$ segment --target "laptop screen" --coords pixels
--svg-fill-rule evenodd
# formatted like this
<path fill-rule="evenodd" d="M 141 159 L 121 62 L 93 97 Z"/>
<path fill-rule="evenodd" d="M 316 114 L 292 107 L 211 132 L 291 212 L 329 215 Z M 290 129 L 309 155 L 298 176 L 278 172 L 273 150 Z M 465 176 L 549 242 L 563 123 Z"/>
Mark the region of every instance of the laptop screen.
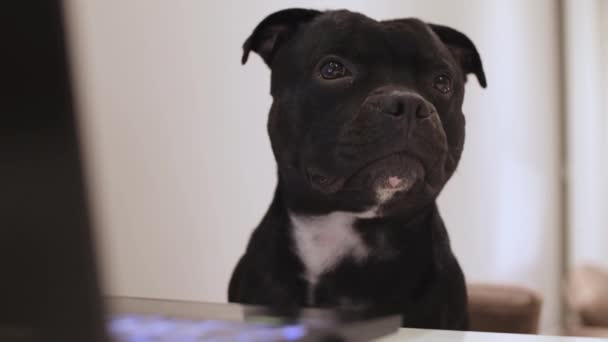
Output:
<path fill-rule="evenodd" d="M 64 33 L 61 1 L 50 0 L 37 2 L 14 2 L 2 9 L 2 25 L 8 25 L 8 29 L 2 29 L 2 81 L 5 85 L 0 106 L 0 269 L 0 340 L 5 341 L 99 341 L 105 338 L 86 203 L 81 166 Z"/>

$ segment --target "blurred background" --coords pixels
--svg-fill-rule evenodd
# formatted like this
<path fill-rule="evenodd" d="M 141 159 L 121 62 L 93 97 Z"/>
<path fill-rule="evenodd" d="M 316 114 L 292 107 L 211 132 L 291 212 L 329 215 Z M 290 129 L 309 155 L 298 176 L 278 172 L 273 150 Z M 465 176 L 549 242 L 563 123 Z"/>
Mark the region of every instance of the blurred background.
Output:
<path fill-rule="evenodd" d="M 346 8 L 379 19 L 413 17 L 454 27 L 471 37 L 481 54 L 489 86 L 483 90 L 473 78 L 467 85 L 464 108 L 467 124 L 467 138 L 460 166 L 439 198 L 440 209 L 451 237 L 453 248 L 469 282 L 523 285 L 543 295 L 540 332 L 552 334 L 560 333 L 567 319 L 566 280 L 580 264 L 608 268 L 608 200 L 606 137 L 608 122 L 608 0 L 421 1 L 386 0 L 378 1 L 251 1 L 67 0 L 68 18 L 87 164 L 107 295 L 226 302 L 228 279 L 249 238 L 271 201 L 276 181 L 276 170 L 266 131 L 266 117 L 270 106 L 269 71 L 257 55 L 245 66 L 240 65 L 242 43 L 266 15 L 289 6 L 322 9 Z"/>

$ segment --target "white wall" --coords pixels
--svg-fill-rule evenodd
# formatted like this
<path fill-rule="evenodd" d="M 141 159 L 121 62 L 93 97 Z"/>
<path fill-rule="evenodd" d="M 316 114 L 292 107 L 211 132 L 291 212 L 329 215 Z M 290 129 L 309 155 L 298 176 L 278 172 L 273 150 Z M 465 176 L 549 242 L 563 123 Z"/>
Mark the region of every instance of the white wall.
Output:
<path fill-rule="evenodd" d="M 606 177 L 608 169 L 608 141 L 606 137 L 608 132 L 608 69 L 606 61 L 608 57 L 608 3 L 603 0 L 593 0 L 582 1 L 566 0 L 566 56 L 568 151 L 569 165 L 568 169 L 569 195 L 570 264 L 575 267 L 588 262 L 608 268 L 608 181 Z"/>
<path fill-rule="evenodd" d="M 554 1 L 397 1 L 167 1 L 71 0 L 69 6 L 81 99 L 89 165 L 108 294 L 214 301 L 225 301 L 227 280 L 252 230 L 267 209 L 275 184 L 275 167 L 264 125 L 270 103 L 268 70 L 257 56 L 244 67 L 239 66 L 242 42 L 265 15 L 288 6 L 355 9 L 377 19 L 414 16 L 455 27 L 468 34 L 480 49 L 490 88 L 482 90 L 473 78 L 468 86 L 465 107 L 467 119 L 467 140 L 460 168 L 440 198 L 441 209 L 452 238 L 454 249 L 469 280 L 518 283 L 540 290 L 547 298 L 542 321 L 543 331 L 554 331 L 557 322 L 558 236 L 558 155 L 557 151 L 558 83 L 556 10 Z"/>

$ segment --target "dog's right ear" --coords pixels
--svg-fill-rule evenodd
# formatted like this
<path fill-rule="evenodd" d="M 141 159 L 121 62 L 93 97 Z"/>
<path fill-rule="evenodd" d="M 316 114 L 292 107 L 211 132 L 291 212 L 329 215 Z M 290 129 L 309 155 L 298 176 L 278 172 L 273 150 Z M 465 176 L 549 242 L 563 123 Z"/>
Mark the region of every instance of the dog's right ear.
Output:
<path fill-rule="evenodd" d="M 428 23 L 429 26 L 448 48 L 454 57 L 459 63 L 465 75 L 472 73 L 475 74 L 480 84 L 483 88 L 487 87 L 486 79 L 480 56 L 473 42 L 464 34 L 450 27 Z"/>
<path fill-rule="evenodd" d="M 285 43 L 290 36 L 295 33 L 299 26 L 310 21 L 322 12 L 314 10 L 293 8 L 276 12 L 270 15 L 257 25 L 250 37 L 246 40 L 243 46 L 242 64 L 245 64 L 251 51 L 258 53 L 269 67 L 274 56 L 282 44 Z"/>

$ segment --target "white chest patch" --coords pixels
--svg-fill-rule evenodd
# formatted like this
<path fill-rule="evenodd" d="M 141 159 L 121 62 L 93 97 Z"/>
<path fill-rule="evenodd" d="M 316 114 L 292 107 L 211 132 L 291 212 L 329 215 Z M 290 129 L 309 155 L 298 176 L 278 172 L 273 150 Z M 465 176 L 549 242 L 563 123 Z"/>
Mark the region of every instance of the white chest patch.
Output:
<path fill-rule="evenodd" d="M 353 224 L 357 218 L 372 218 L 375 214 L 373 210 L 365 213 L 335 212 L 322 216 L 298 216 L 290 213 L 290 218 L 293 225 L 293 235 L 295 243 L 296 252 L 305 266 L 305 277 L 313 288 L 319 277 L 324 273 L 331 270 L 342 260 L 346 257 L 352 257 L 356 261 L 362 261 L 370 255 L 370 250 L 354 230 Z"/>

